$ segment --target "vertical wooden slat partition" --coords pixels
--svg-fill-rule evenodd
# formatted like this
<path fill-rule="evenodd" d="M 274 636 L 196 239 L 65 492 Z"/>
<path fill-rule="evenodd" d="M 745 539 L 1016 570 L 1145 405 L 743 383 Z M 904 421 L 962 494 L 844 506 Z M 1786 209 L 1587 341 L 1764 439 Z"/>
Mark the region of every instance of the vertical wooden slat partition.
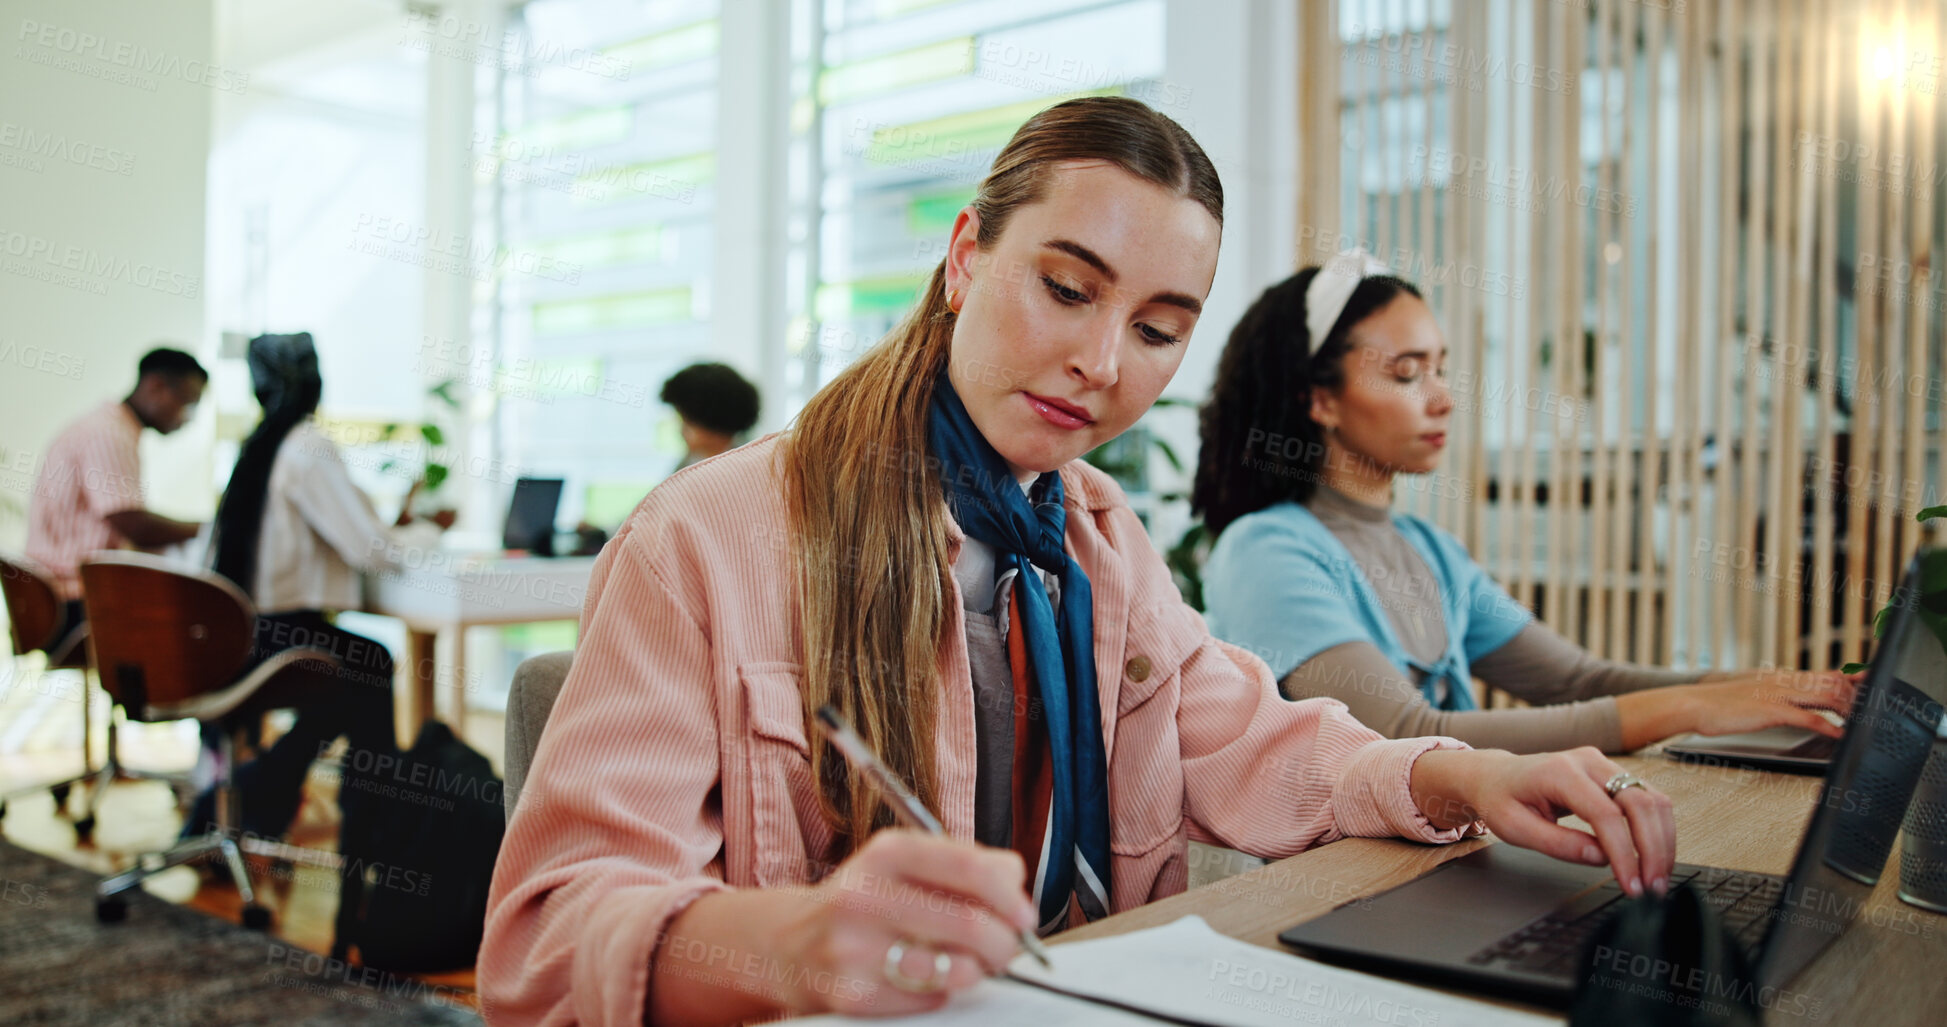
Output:
<path fill-rule="evenodd" d="M 1923 181 L 1928 198 L 1922 209 L 1932 216 L 1920 220 L 1930 225 L 1934 219 L 1932 194 L 1942 186 L 1940 140 L 1936 138 L 1937 123 L 1941 115 L 1940 94 L 1947 86 L 1947 13 L 1923 1 L 1921 30 L 1915 37 L 1921 47 L 1930 47 L 1941 63 L 1934 66 L 1930 89 L 1915 116 L 1922 127 L 1920 152 L 1933 155 L 1935 174 Z M 1930 334 L 1941 350 L 1940 375 L 1929 383 L 1938 385 L 1947 374 L 1947 334 L 1947 288 L 1917 289 L 1916 303 L 1927 308 Z M 1941 493 L 1947 493 L 1947 445 L 1940 440 L 1940 435 L 1947 432 L 1947 411 L 1934 391 L 1929 389 L 1936 421 L 1935 450 L 1937 469 L 1932 479 L 1938 492 L 1925 492 L 1929 505 L 1942 502 Z M 1939 251 L 1933 229 L 1923 231 L 1925 240 L 1915 271 L 1924 271 L 1924 281 L 1933 283 L 1937 272 L 1934 256 Z"/>
<path fill-rule="evenodd" d="M 1874 427 L 1878 422 L 1879 398 L 1871 383 L 1877 380 L 1876 346 L 1880 319 L 1877 291 L 1863 292 L 1856 287 L 1860 280 L 1856 261 L 1854 267 L 1857 360 L 1858 378 L 1854 379 L 1851 428 L 1843 483 L 1857 479 L 1869 481 L 1874 467 Z M 1856 499 L 1848 487 L 1847 582 L 1865 582 L 1869 567 L 1867 544 L 1867 506 Z M 1878 253 L 1878 190 L 1859 190 L 1856 256 Z M 1842 594 L 1845 651 L 1851 653 L 1859 644 L 1870 598 L 1861 587 Z M 1857 104 L 1856 137 L 1863 148 L 1877 145 L 1877 109 L 1868 90 L 1855 90 Z M 1862 36 L 1854 44 L 1856 62 L 1863 69 L 1867 42 Z M 1882 11 L 1868 8 L 1866 17 L 1883 17 Z M 1855 469 L 1866 473 L 1855 477 Z"/>
<path fill-rule="evenodd" d="M 1321 258 L 1313 239 L 1345 237 L 1409 264 L 1450 336 L 1457 409 L 1440 488 L 1400 488 L 1397 504 L 1456 533 L 1511 592 L 1564 634 L 1606 657 L 1694 666 L 1828 665 L 1868 654 L 1872 619 L 1923 533 L 1912 519 L 1947 479 L 1941 384 L 1946 293 L 1938 279 L 1943 13 L 1937 0 L 1737 0 L 1681 5 L 1615 0 L 1445 5 L 1358 0 L 1302 5 L 1307 56 L 1339 50 L 1341 61 L 1301 59 L 1302 260 Z M 1339 14 L 1360 22 L 1342 35 Z"/>
<path fill-rule="evenodd" d="M 1900 483 L 1925 481 L 1925 438 L 1926 404 L 1905 385 L 1916 375 L 1924 379 L 1928 371 L 1925 329 L 1927 319 L 1923 304 L 1896 304 L 1906 343 L 1901 392 L 1906 416 L 1901 432 L 1903 458 Z M 1900 236 L 1899 258 L 1908 266 L 1919 266 L 1926 250 L 1925 241 L 1931 227 L 1928 187 L 1901 191 L 1899 197 L 1902 211 L 1893 223 Z M 1921 107 L 1913 90 L 1901 89 L 1893 91 L 1895 128 L 1900 135 L 1899 151 L 1905 153 L 1921 152 L 1922 125 L 1911 118 Z M 1893 37 L 1905 41 L 1918 26 L 1920 9 L 1910 0 L 1900 0 Z M 1890 550 L 1892 574 L 1898 574 L 1905 553 Z M 1906 501 L 1899 488 L 1891 498 L 1892 509 L 1900 510 Z M 1905 522 L 1901 535 L 1906 541 L 1915 537 Z"/>
<path fill-rule="evenodd" d="M 1762 352 L 1757 343 L 1762 337 L 1761 319 L 1766 245 L 1762 234 L 1769 210 L 1768 187 L 1770 161 L 1764 157 L 1773 127 L 1766 102 L 1770 92 L 1770 30 L 1774 9 L 1761 0 L 1747 8 L 1751 27 L 1747 44 L 1747 78 L 1745 120 L 1748 139 L 1744 155 L 1748 205 L 1744 212 L 1745 246 L 1742 262 L 1746 273 L 1738 335 L 1743 401 L 1739 444 L 1734 453 L 1739 476 L 1733 534 L 1719 543 L 1729 545 L 1739 587 L 1733 591 L 1735 642 L 1739 649 L 1758 648 L 1757 592 L 1761 578 L 1757 571 L 1760 540 L 1754 530 L 1759 492 L 1759 399 L 1764 380 Z"/>
<path fill-rule="evenodd" d="M 1937 132 L 1942 114 L 1938 100 L 1947 83 L 1947 35 L 1943 35 L 1943 9 L 1931 0 L 1914 0 L 1916 14 L 1912 35 L 1921 54 L 1932 54 L 1930 88 L 1913 90 L 1914 153 L 1930 156 L 1915 193 L 1914 213 L 1911 219 L 1913 280 L 1922 284 L 1909 292 L 1911 308 L 1909 328 L 1914 348 L 1914 366 L 1922 375 L 1935 368 L 1922 397 L 1912 400 L 1921 412 L 1908 426 L 1908 437 L 1917 470 L 1909 480 L 1922 483 L 1918 490 L 1922 507 L 1942 503 L 1941 492 L 1947 492 L 1947 447 L 1937 435 L 1947 432 L 1947 405 L 1943 405 L 1943 379 L 1947 379 L 1947 288 L 1936 286 L 1935 236 L 1936 200 L 1947 183 Z M 1931 413 L 1936 422 L 1935 448 L 1941 465 L 1932 491 L 1926 486 L 1927 414 Z M 1928 364 L 1929 341 L 1940 350 L 1940 363 Z"/>
<path fill-rule="evenodd" d="M 1636 238 L 1640 238 L 1646 253 L 1646 274 L 1626 292 L 1634 295 L 1639 289 L 1645 300 L 1642 308 L 1650 344 L 1643 347 L 1644 377 L 1641 393 L 1643 409 L 1642 431 L 1628 433 L 1630 451 L 1635 455 L 1641 477 L 1640 493 L 1650 500 L 1637 506 L 1635 552 L 1646 554 L 1654 552 L 1662 451 L 1651 444 L 1658 438 L 1657 400 L 1661 385 L 1657 373 L 1660 330 L 1660 254 L 1658 231 L 1639 232 L 1632 226 L 1632 242 L 1625 248 L 1633 253 Z M 1643 208 L 1647 221 L 1654 227 L 1661 207 L 1661 141 L 1664 107 L 1662 100 L 1663 20 L 1661 7 L 1652 6 L 1642 11 L 1641 33 L 1643 56 L 1641 63 L 1648 123 L 1645 142 L 1648 189 Z M 1649 587 L 1649 574 L 1635 573 L 1634 615 L 1627 633 L 1631 640 L 1630 659 L 1643 664 L 1660 659 L 1651 649 L 1655 639 L 1653 609 L 1659 590 Z M 1625 345 L 1633 336 L 1625 329 Z M 1625 266 L 1633 267 L 1634 261 L 1626 257 Z"/>
<path fill-rule="evenodd" d="M 1817 346 L 1817 395 L 1815 472 L 1807 476 L 1806 490 L 1814 499 L 1812 534 L 1814 550 L 1810 579 L 1813 583 L 1831 580 L 1834 566 L 1834 535 L 1837 527 L 1832 504 L 1829 500 L 1831 471 L 1836 453 L 1835 381 L 1836 361 L 1835 346 Z M 1819 341 L 1837 338 L 1837 217 L 1835 176 L 1818 176 L 1817 282 L 1816 287 L 1818 319 L 1814 338 Z M 1837 135 L 1840 44 L 1837 32 L 1822 33 L 1818 129 L 1820 138 L 1829 139 Z M 1835 603 L 1830 589 L 1811 587 L 1812 623 L 1809 663 L 1829 662 L 1832 657 L 1832 623 Z M 1832 13 L 1832 0 L 1823 0 L 1819 10 L 1819 23 L 1828 23 Z"/>
<path fill-rule="evenodd" d="M 1612 390 L 1598 386 L 1593 391 L 1589 536 L 1582 541 L 1590 569 L 1586 585 L 1588 609 L 1585 643 L 1598 652 L 1608 652 L 1608 573 L 1613 549 L 1607 530 L 1610 504 L 1609 487 L 1612 473 L 1607 442 Z M 1610 112 L 1615 100 L 1613 41 L 1616 34 L 1613 24 L 1619 0 L 1597 0 L 1593 59 L 1600 103 L 1595 126 L 1602 140 L 1596 176 L 1600 195 L 1614 195 L 1615 181 L 1611 144 L 1612 130 Z M 1595 343 L 1587 353 L 1591 383 L 1604 383 L 1613 287 L 1607 255 L 1614 236 L 1606 205 L 1594 205 L 1591 259 L 1596 275 L 1596 303 L 1594 324 L 1590 330 Z M 1580 219 L 1580 212 L 1563 212 Z"/>
<path fill-rule="evenodd" d="M 1720 186 L 1713 251 L 1717 256 L 1717 303 L 1712 335 L 1716 351 L 1717 401 L 1711 409 L 1715 441 L 1712 494 L 1713 528 L 1698 551 L 1710 586 L 1710 635 L 1706 651 L 1713 656 L 1713 665 L 1722 666 L 1729 662 L 1716 656 L 1722 648 L 1736 649 L 1736 567 L 1727 567 L 1714 555 L 1734 537 L 1735 513 L 1728 486 L 1737 465 L 1734 408 L 1740 346 L 1724 342 L 1740 338 L 1735 313 L 1737 262 L 1734 258 L 1739 206 L 1739 135 L 1728 126 L 1743 126 L 1746 23 L 1742 16 L 1742 0 L 1727 0 L 1718 8 L 1722 22 L 1717 37 L 1717 82 L 1722 98 L 1715 166 Z"/>
<path fill-rule="evenodd" d="M 1697 430 L 1704 385 L 1697 355 L 1701 315 L 1699 282 L 1688 276 L 1678 276 L 1677 323 L 1675 360 L 1669 528 L 1671 538 L 1696 537 L 1698 510 L 1702 485 L 1700 452 L 1703 435 Z M 1704 131 L 1703 17 L 1678 17 L 1675 24 L 1680 82 L 1677 134 L 1678 142 L 1677 178 L 1693 185 L 1679 192 L 1679 229 L 1672 255 L 1699 251 L 1703 244 L 1701 226 L 1704 167 L 1702 147 L 1681 145 L 1684 140 L 1701 138 Z M 1671 593 L 1662 604 L 1657 662 L 1669 662 L 1677 656 L 1680 630 L 1686 656 L 1697 644 L 1696 581 L 1690 546 L 1669 547 Z"/>

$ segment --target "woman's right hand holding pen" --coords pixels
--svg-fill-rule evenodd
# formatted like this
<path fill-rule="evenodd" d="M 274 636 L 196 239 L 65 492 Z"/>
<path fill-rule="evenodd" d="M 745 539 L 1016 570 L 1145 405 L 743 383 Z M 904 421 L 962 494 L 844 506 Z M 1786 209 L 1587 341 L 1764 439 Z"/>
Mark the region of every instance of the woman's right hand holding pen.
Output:
<path fill-rule="evenodd" d="M 861 982 L 863 994 L 806 996 L 814 1009 L 889 1015 L 929 1010 L 944 1004 L 949 994 L 1002 971 L 1020 950 L 1019 930 L 1034 928 L 1035 913 L 1024 889 L 1025 867 L 1018 853 L 929 835 L 916 830 L 896 829 L 880 831 L 813 890 L 816 903 L 779 927 L 779 943 L 789 959 Z M 903 952 L 894 975 L 887 955 L 897 943 Z M 902 975 L 911 991 L 896 986 L 893 979 Z"/>
<path fill-rule="evenodd" d="M 904 829 L 880 830 L 820 882 L 805 888 L 726 891 L 704 895 L 672 921 L 652 967 L 651 1014 L 655 1023 L 727 1023 L 749 1018 L 761 1007 L 797 1013 L 830 1012 L 871 1016 L 908 1014 L 940 1008 L 951 995 L 1003 970 L 1020 950 L 1019 930 L 1032 928 L 1037 917 L 1024 889 L 1025 869 L 1019 854 Z M 709 952 L 731 953 L 710 965 Z"/>

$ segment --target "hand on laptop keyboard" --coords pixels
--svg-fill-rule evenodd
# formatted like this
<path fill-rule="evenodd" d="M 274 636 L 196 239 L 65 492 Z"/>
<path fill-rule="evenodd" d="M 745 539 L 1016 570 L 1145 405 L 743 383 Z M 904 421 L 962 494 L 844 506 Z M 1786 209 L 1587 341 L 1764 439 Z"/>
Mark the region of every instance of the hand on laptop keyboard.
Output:
<path fill-rule="evenodd" d="M 1604 787 L 1623 770 L 1592 746 L 1562 752 L 1521 756 L 1499 751 L 1429 751 L 1413 767 L 1411 784 L 1416 805 L 1436 824 L 1453 825 L 1477 818 L 1503 840 L 1571 862 L 1611 867 L 1621 888 L 1629 895 L 1666 891 L 1674 862 L 1675 828 L 1670 798 L 1647 786 L 1624 788 L 1612 798 Z M 1555 823 L 1571 813 L 1593 827 L 1594 835 Z"/>
<path fill-rule="evenodd" d="M 1804 728 L 1836 739 L 1844 730 L 1820 711 L 1830 711 L 1843 716 L 1851 708 L 1856 688 L 1856 679 L 1836 672 L 1787 671 L 1772 669 L 1732 673 L 1720 679 L 1707 678 L 1688 688 L 1698 702 L 1694 731 L 1706 735 L 1733 734 L 1783 725 Z"/>

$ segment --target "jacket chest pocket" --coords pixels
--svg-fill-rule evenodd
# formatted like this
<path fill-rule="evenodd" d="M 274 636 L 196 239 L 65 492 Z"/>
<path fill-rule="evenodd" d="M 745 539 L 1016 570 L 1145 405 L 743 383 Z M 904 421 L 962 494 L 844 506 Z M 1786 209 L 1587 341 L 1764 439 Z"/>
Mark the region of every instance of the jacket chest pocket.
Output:
<path fill-rule="evenodd" d="M 754 875 L 761 886 L 797 885 L 824 876 L 807 854 L 822 850 L 830 835 L 821 818 L 804 721 L 800 670 L 797 664 L 766 663 L 739 669 L 747 728 L 746 759 Z"/>
<path fill-rule="evenodd" d="M 1116 705 L 1118 716 L 1127 716 L 1165 691 L 1174 692 L 1183 666 L 1209 637 L 1190 609 L 1177 603 L 1167 603 L 1132 611 L 1124 643 L 1121 662 L 1113 668 L 1098 668 L 1098 674 L 1111 670 L 1119 675 Z"/>
<path fill-rule="evenodd" d="M 1183 772 L 1176 720 L 1183 666 L 1208 637 L 1185 607 L 1172 602 L 1133 610 L 1120 662 L 1112 668 L 1097 668 L 1120 676 L 1116 696 L 1116 738 L 1111 765 L 1111 850 L 1126 857 L 1149 852 L 1178 834 L 1183 824 Z"/>

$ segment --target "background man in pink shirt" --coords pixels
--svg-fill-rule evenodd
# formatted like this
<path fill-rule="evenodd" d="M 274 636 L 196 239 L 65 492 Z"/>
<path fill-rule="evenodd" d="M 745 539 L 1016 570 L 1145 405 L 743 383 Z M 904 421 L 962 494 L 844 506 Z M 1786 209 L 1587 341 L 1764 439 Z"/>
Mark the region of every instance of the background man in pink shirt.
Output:
<path fill-rule="evenodd" d="M 208 372 L 189 354 L 172 348 L 156 348 L 140 359 L 137 385 L 126 398 L 102 404 L 74 421 L 58 433 L 44 460 L 32 494 L 26 555 L 52 573 L 67 604 L 68 626 L 80 618 L 78 566 L 96 551 L 131 547 L 156 549 L 195 538 L 201 525 L 173 519 L 146 510 L 142 485 L 138 442 L 143 427 L 168 435 L 189 422 L 207 384 Z"/>

